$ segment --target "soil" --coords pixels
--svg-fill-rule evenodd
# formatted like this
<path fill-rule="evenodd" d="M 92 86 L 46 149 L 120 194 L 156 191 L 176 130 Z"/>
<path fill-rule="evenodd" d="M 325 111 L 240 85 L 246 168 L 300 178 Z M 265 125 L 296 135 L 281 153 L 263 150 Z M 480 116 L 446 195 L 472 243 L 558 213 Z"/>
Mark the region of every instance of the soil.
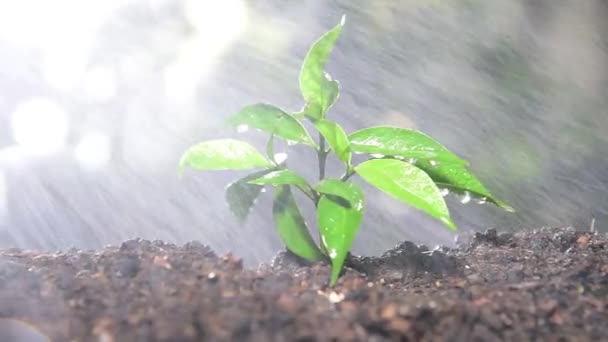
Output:
<path fill-rule="evenodd" d="M 603 235 L 569 229 L 543 229 L 512 234 L 498 234 L 493 230 L 477 234 L 469 241 L 454 249 L 442 248 L 433 250 L 405 241 L 378 258 L 350 257 L 343 276 L 334 289 L 327 286 L 330 269 L 324 263 L 303 264 L 287 253 L 281 253 L 271 262 L 254 269 L 244 269 L 241 260 L 232 254 L 217 256 L 210 248 L 195 242 L 179 246 L 156 241 L 132 240 L 97 251 L 71 251 L 49 254 L 13 249 L 0 251 L 0 341 L 211 341 L 379 341 L 390 340 L 431 341 L 595 341 L 608 340 L 608 238 Z"/>

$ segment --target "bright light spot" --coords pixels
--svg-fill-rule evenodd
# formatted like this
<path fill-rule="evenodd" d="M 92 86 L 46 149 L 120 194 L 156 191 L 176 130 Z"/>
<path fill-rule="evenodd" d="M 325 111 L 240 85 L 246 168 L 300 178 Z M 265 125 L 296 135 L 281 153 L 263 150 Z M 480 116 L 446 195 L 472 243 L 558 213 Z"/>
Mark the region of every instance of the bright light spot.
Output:
<path fill-rule="evenodd" d="M 135 82 L 140 82 L 140 79 L 150 76 L 150 72 L 154 67 L 154 59 L 150 56 L 146 54 L 141 53 L 139 54 L 130 54 L 122 58 L 119 63 L 118 68 L 118 72 L 120 75 L 121 82 L 126 82 L 130 83 Z"/>
<path fill-rule="evenodd" d="M 185 56 L 180 58 L 175 62 L 168 66 L 164 71 L 165 93 L 168 98 L 179 103 L 183 103 L 188 101 L 193 98 L 200 79 L 202 76 L 203 71 L 199 69 L 201 67 L 196 65 L 190 59 L 190 62 Z M 194 51 L 190 56 L 197 55 Z"/>
<path fill-rule="evenodd" d="M 238 36 L 245 29 L 247 22 L 247 11 L 246 6 L 242 0 L 210 1 L 189 0 L 185 2 L 184 12 L 187 19 L 197 31 L 179 48 L 176 60 L 164 69 L 165 87 L 165 93 L 168 98 L 179 103 L 184 103 L 192 100 L 200 82 L 210 70 L 221 54 Z"/>
<path fill-rule="evenodd" d="M 193 25 L 205 40 L 211 45 L 222 46 L 226 40 L 232 40 L 243 31 L 247 23 L 247 10 L 246 5 L 243 0 L 206 1 L 194 0 L 186 0 L 184 12 L 187 20 Z"/>
<path fill-rule="evenodd" d="M 68 116 L 65 110 L 56 103 L 48 99 L 42 98 L 35 98 L 20 104 L 12 115 L 11 121 L 13 134 L 15 141 L 22 147 L 30 152 L 38 154 L 47 154 L 55 152 L 63 147 L 68 134 Z"/>
<path fill-rule="evenodd" d="M 108 136 L 99 132 L 92 132 L 87 134 L 80 140 L 75 149 L 75 158 L 84 166 L 90 168 L 99 168 L 106 164 L 111 159 L 111 142 Z"/>
<path fill-rule="evenodd" d="M 287 161 L 288 155 L 285 153 L 276 153 L 274 156 L 274 161 L 279 164 L 283 163 L 286 159 Z"/>
<path fill-rule="evenodd" d="M 96 42 L 99 30 L 113 12 L 128 3 L 130 0 L 85 1 L 77 0 L 22 0 L 16 1 L 0 0 L 0 42 L 7 42 L 27 49 L 31 49 L 42 56 L 42 73 L 45 80 L 53 87 L 62 91 L 73 89 L 81 79 L 88 63 L 88 56 Z"/>
<path fill-rule="evenodd" d="M 239 133 L 243 133 L 248 131 L 249 130 L 249 126 L 247 125 L 238 125 L 237 128 L 237 132 Z"/>
<path fill-rule="evenodd" d="M 96 101 L 103 102 L 110 100 L 115 96 L 117 89 L 115 72 L 111 68 L 98 66 L 87 71 L 84 78 L 84 89 L 88 97 Z"/>
<path fill-rule="evenodd" d="M 40 47 L 49 49 L 58 44 L 67 45 L 79 42 L 91 41 L 99 28 L 112 12 L 125 4 L 127 0 L 84 1 L 78 0 L 56 0 L 52 1 L 42 0 L 31 0 L 9 1 L 0 1 L 0 40 L 27 47 Z"/>
<path fill-rule="evenodd" d="M 47 83 L 56 89 L 63 91 L 67 91 L 73 89 L 81 79 L 86 69 L 86 65 L 88 61 L 88 57 L 86 51 L 73 48 L 66 50 L 60 48 L 46 55 L 43 62 L 43 76 Z"/>

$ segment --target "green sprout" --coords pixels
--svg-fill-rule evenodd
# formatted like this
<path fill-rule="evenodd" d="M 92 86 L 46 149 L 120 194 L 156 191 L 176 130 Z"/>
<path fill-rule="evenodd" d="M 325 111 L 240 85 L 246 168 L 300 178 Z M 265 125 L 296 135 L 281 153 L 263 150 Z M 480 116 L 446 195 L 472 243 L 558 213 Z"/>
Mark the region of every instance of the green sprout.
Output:
<path fill-rule="evenodd" d="M 347 135 L 341 126 L 327 118 L 327 113 L 338 99 L 340 84 L 325 71 L 326 62 L 344 26 L 346 17 L 342 17 L 341 23 L 320 37 L 310 48 L 301 67 L 299 83 L 305 104 L 301 111 L 291 114 L 273 105 L 262 103 L 249 105 L 227 120 L 234 127 L 251 127 L 269 134 L 265 155 L 248 143 L 232 139 L 219 139 L 199 143 L 186 150 L 180 161 L 180 173 L 189 167 L 195 170 L 259 170 L 228 185 L 226 189 L 226 199 L 231 211 L 243 223 L 265 185 L 274 186 L 273 217 L 278 234 L 288 250 L 301 258 L 312 261 L 330 260 L 332 267 L 330 286 L 335 285 L 362 219 L 365 206 L 364 194 L 359 186 L 348 180 L 355 174 L 366 182 L 384 192 L 430 215 L 452 230 L 456 230 L 443 197 L 443 192 L 448 191 L 464 194 L 467 198 L 474 197 L 483 202 L 489 202 L 509 211 L 513 209 L 493 196 L 489 191 L 468 169 L 468 162 L 460 158 L 432 138 L 418 131 L 390 126 L 380 126 L 363 129 Z M 314 148 L 318 157 L 319 181 L 313 185 L 295 171 L 288 168 L 286 163 L 274 157 L 274 139 L 284 139 L 290 146 L 295 143 L 307 145 Z M 292 194 L 295 187 L 314 202 L 320 239 L 319 247 L 314 241 Z M 344 165 L 345 170 L 342 177 L 325 177 L 325 165 L 328 155 L 332 152 Z M 310 136 L 303 124 L 307 119 L 319 133 L 317 142 Z M 369 159 L 356 165 L 352 164 L 351 157 L 353 153 L 369 155 Z"/>

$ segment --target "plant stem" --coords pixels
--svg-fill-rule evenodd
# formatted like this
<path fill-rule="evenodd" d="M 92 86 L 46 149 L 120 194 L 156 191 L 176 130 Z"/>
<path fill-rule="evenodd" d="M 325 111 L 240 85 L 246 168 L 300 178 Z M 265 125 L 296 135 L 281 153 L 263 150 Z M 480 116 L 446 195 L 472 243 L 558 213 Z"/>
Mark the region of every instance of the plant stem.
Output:
<path fill-rule="evenodd" d="M 319 149 L 317 153 L 319 165 L 319 180 L 321 180 L 325 178 L 325 169 L 326 165 L 327 153 L 325 150 L 325 141 L 324 137 L 320 134 L 319 135 Z"/>
<path fill-rule="evenodd" d="M 306 189 L 300 186 L 297 186 L 302 192 L 316 204 L 318 201 L 317 195 L 316 194 L 312 188 L 310 188 Z"/>
<path fill-rule="evenodd" d="M 347 170 L 343 176 L 342 176 L 340 180 L 344 182 L 345 181 L 349 179 L 355 172 L 353 168 L 349 166 Z"/>
<path fill-rule="evenodd" d="M 269 159 L 276 165 L 278 165 L 279 164 L 275 161 L 274 154 L 274 134 L 270 134 L 269 138 L 266 145 L 266 152 Z"/>

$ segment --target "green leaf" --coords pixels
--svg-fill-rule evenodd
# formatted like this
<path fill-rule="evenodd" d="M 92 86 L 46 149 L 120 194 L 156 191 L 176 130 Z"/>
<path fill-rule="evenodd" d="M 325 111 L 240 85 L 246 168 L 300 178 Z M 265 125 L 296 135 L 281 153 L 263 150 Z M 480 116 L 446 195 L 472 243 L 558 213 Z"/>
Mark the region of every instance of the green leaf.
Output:
<path fill-rule="evenodd" d="M 348 164 L 350 164 L 351 156 L 348 137 L 344 131 L 341 126 L 334 122 L 326 119 L 322 119 L 313 121 L 313 124 L 325 139 L 338 158 Z"/>
<path fill-rule="evenodd" d="M 276 163 L 274 156 L 275 156 L 274 151 L 274 134 L 270 134 L 266 144 L 266 154 L 269 159 Z"/>
<path fill-rule="evenodd" d="M 409 158 L 424 159 L 442 162 L 447 162 L 468 165 L 467 161 L 463 160 L 451 152 L 441 144 L 427 135 L 418 131 L 391 126 L 378 126 L 360 130 L 351 134 L 349 138 L 352 152 L 379 154 L 389 156 L 397 156 Z"/>
<path fill-rule="evenodd" d="M 321 105 L 314 103 L 307 103 L 302 109 L 301 111 L 293 114 L 292 116 L 297 119 L 299 120 L 307 118 L 318 119 L 322 117 L 322 110 Z"/>
<path fill-rule="evenodd" d="M 305 259 L 313 261 L 322 259 L 323 255 L 310 235 L 305 222 L 298 208 L 289 185 L 282 185 L 276 188 L 273 206 L 273 213 L 274 221 L 280 237 L 287 248 L 293 253 Z"/>
<path fill-rule="evenodd" d="M 310 197 L 313 197 L 312 188 L 304 178 L 294 171 L 287 169 L 282 169 L 280 170 L 272 171 L 256 179 L 249 181 L 249 183 L 263 185 L 267 184 L 274 185 L 293 185 L 297 186 L 306 194 Z"/>
<path fill-rule="evenodd" d="M 325 66 L 332 50 L 336 42 L 340 35 L 345 22 L 345 17 L 343 16 L 341 22 L 331 30 L 327 32 L 312 44 L 303 62 L 299 78 L 300 88 L 303 96 L 307 104 L 318 106 L 320 110 L 311 111 L 306 113 L 311 117 L 318 119 L 323 118 L 328 109 L 334 104 L 338 97 L 339 91 L 339 83 L 331 78 L 325 71 Z"/>
<path fill-rule="evenodd" d="M 274 165 L 251 145 L 242 141 L 231 139 L 218 139 L 200 143 L 189 148 L 182 156 L 179 165 L 180 174 L 187 167 L 197 170 L 240 170 L 267 167 L 273 167 Z"/>
<path fill-rule="evenodd" d="M 349 208 L 357 205 L 356 201 L 352 202 L 350 198 L 351 194 L 350 190 L 345 188 L 344 184 L 348 184 L 346 182 L 336 179 L 328 178 L 321 181 L 315 186 L 315 190 L 320 193 L 334 198 L 341 198 L 336 201 L 345 207 Z"/>
<path fill-rule="evenodd" d="M 294 171 L 287 169 L 281 169 L 266 174 L 256 179 L 249 181 L 249 183 L 254 184 L 258 184 L 263 185 L 267 184 L 276 185 L 294 185 L 310 187 L 307 182 L 304 178 Z"/>
<path fill-rule="evenodd" d="M 459 193 L 463 193 L 468 191 L 471 195 L 480 199 L 484 199 L 507 211 L 513 212 L 515 210 L 505 203 L 493 196 L 489 190 L 483 185 L 481 181 L 477 178 L 463 165 L 447 163 L 432 164 L 427 161 L 420 160 L 415 163 L 415 165 L 426 172 L 440 188 L 445 188 L 453 192 Z"/>
<path fill-rule="evenodd" d="M 263 103 L 259 103 L 245 107 L 238 113 L 227 120 L 232 125 L 238 126 L 242 125 L 259 129 L 270 133 L 278 137 L 291 141 L 304 143 L 309 145 L 316 146 L 314 142 L 304 127 L 297 119 L 275 106 Z"/>
<path fill-rule="evenodd" d="M 327 112 L 337 101 L 339 97 L 340 84 L 337 80 L 333 80 L 330 74 L 326 73 L 324 75 L 325 79 L 323 82 L 321 87 L 323 95 L 320 106 L 324 117 Z"/>
<path fill-rule="evenodd" d="M 457 229 L 456 225 L 451 220 L 447 206 L 438 188 L 430 177 L 422 170 L 408 163 L 399 160 L 391 159 L 373 159 L 364 162 L 356 166 L 355 170 L 365 181 L 388 194 L 423 211 L 433 217 L 438 219 L 448 227 L 453 230 Z"/>
<path fill-rule="evenodd" d="M 364 209 L 364 195 L 360 188 L 355 184 L 351 182 L 343 182 L 333 179 L 327 179 L 317 187 L 339 197 L 347 199 L 351 206 L 347 208 L 324 194 L 320 199 L 317 208 L 318 223 L 322 244 L 326 249 L 332 263 L 332 270 L 330 286 L 334 286 L 339 276 L 345 260 L 362 220 Z"/>
<path fill-rule="evenodd" d="M 241 224 L 245 222 L 263 187 L 262 185 L 254 184 L 250 184 L 249 181 L 260 177 L 272 171 L 273 170 L 263 170 L 251 174 L 228 185 L 225 190 L 225 198 L 231 212 L 239 221 Z"/>

